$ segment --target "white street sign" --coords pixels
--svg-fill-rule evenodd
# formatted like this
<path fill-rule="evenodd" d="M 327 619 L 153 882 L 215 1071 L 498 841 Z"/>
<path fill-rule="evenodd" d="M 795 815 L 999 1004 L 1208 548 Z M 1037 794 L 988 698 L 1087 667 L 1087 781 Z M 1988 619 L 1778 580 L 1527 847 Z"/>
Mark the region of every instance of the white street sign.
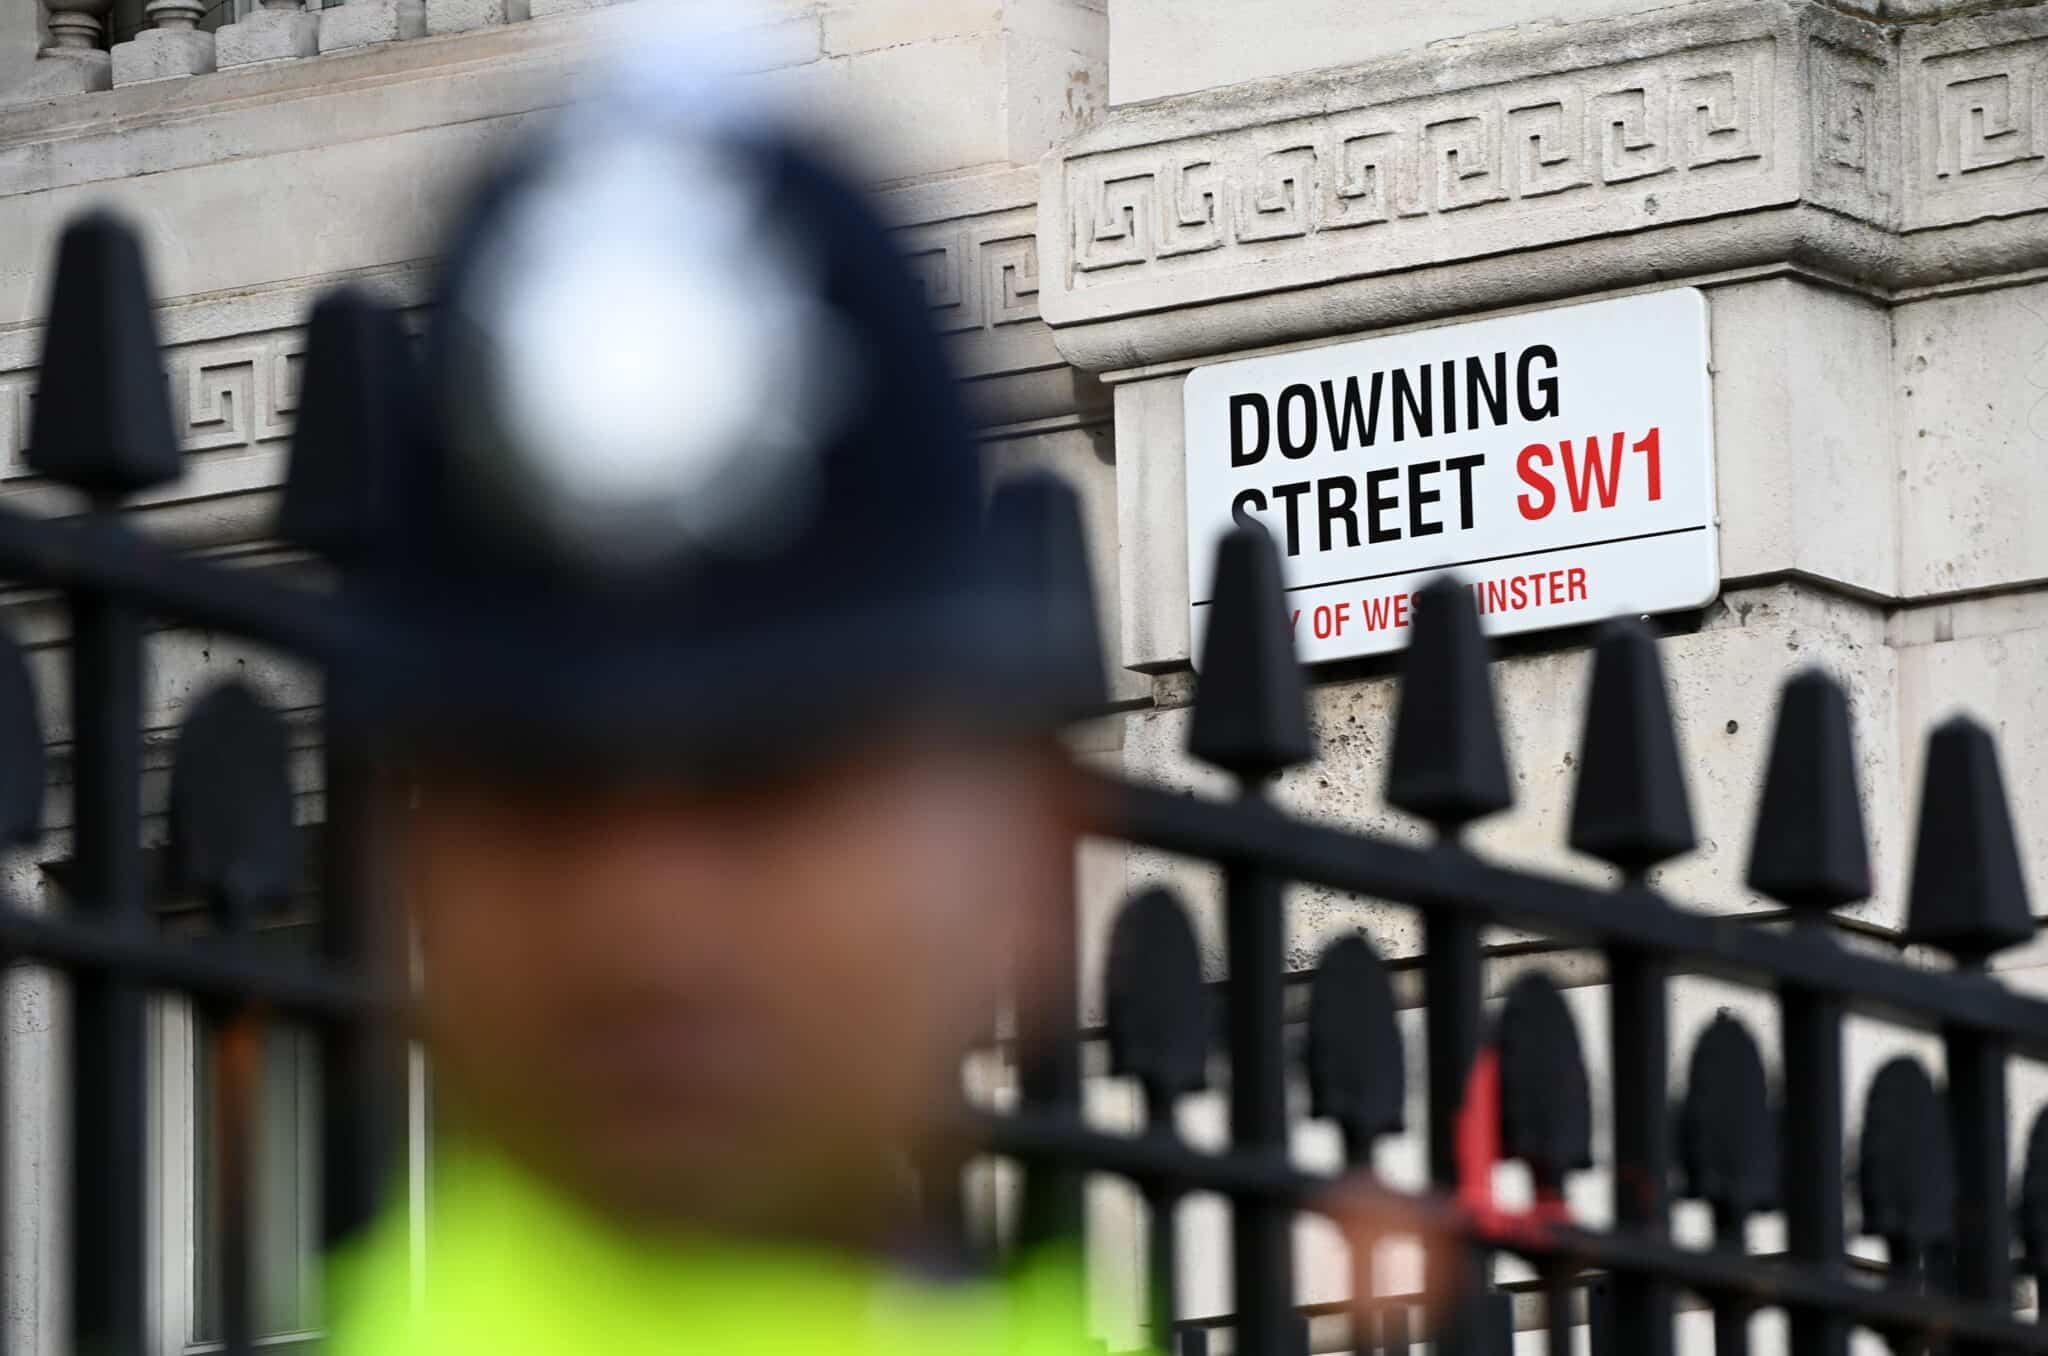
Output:
<path fill-rule="evenodd" d="M 1197 662 L 1210 603 L 1214 549 L 1239 517 L 1263 522 L 1281 552 L 1289 615 L 1302 659 L 1321 662 L 1404 646 L 1414 590 L 1445 569 L 1471 588 L 1487 631 L 1511 633 L 1703 605 L 1719 585 L 1705 300 L 1697 288 L 1675 290 L 1207 366 L 1188 374 L 1185 397 L 1191 619 Z"/>

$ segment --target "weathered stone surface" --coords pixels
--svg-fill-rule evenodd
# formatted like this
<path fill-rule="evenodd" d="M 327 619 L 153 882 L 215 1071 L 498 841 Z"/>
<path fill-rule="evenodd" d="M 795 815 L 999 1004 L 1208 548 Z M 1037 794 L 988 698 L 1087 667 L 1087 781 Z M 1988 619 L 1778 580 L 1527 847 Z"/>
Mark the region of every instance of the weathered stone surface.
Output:
<path fill-rule="evenodd" d="M 111 60 L 107 51 L 63 49 L 43 51 L 6 69 L 0 77 L 0 109 L 10 105 L 32 105 L 73 95 L 109 89 L 112 83 Z"/>
<path fill-rule="evenodd" d="M 1191 660 L 1185 495 L 1183 377 L 1166 376 L 1114 387 L 1120 528 L 1119 587 L 1126 602 L 1121 626 L 1122 663 L 1135 670 L 1149 672 L 1186 665 Z"/>
<path fill-rule="evenodd" d="M 236 23 L 223 26 L 214 33 L 216 61 L 219 68 L 269 61 L 294 59 L 315 55 L 319 49 L 320 17 L 318 13 L 301 9 L 259 9 Z"/>
<path fill-rule="evenodd" d="M 1910 593 L 1941 594 L 2035 580 L 2048 574 L 2048 535 L 2039 530 L 2039 510 L 2048 489 L 2048 286 L 2036 283 L 1911 302 L 1894 309 L 1894 370 L 1901 521 L 1901 586 Z"/>
<path fill-rule="evenodd" d="M 1216 0 L 1119 0 L 1110 7 L 1111 36 L 1118 56 L 1112 68 L 1111 102 L 1121 104 L 1394 56 L 1464 35 L 1556 24 L 1629 13 L 1645 8 L 1641 0 L 1441 0 L 1431 4 L 1376 6 L 1370 22 L 1361 22 L 1357 6 L 1344 0 L 1295 0 L 1281 7 Z"/>
<path fill-rule="evenodd" d="M 1791 279 L 1714 286 L 1709 290 L 1721 567 L 1726 578 L 1796 571 L 1886 596 L 1899 591 L 1898 547 L 1889 526 L 1899 520 L 1898 477 L 1895 473 L 1890 312 L 1875 300 Z"/>
<path fill-rule="evenodd" d="M 616 0 L 531 0 L 530 16 L 534 18 L 547 18 L 565 14 L 580 13 L 609 6 Z"/>
<path fill-rule="evenodd" d="M 157 28 L 144 30 L 132 39 L 115 45 L 111 51 L 113 84 L 119 86 L 207 73 L 215 70 L 214 35 L 206 32 Z"/>
<path fill-rule="evenodd" d="M 901 243 L 942 331 L 949 336 L 957 368 L 985 419 L 995 424 L 1056 417 L 1078 408 L 1104 409 L 1108 394 L 1090 379 L 1079 377 L 1059 356 L 1038 314 L 1036 178 L 1030 171 L 1005 169 L 888 190 L 878 196 L 883 209 L 902 226 Z"/>
<path fill-rule="evenodd" d="M 1001 23 L 1004 6 L 1000 0 L 828 0 L 821 12 L 823 50 L 834 55 L 845 55 L 887 47 L 969 36 L 995 28 Z"/>
<path fill-rule="evenodd" d="M 503 24 L 528 17 L 525 5 L 514 6 L 506 0 L 424 0 L 425 26 L 428 34 L 452 33 Z"/>
<path fill-rule="evenodd" d="M 422 36 L 426 30 L 422 0 L 346 0 L 345 4 L 319 12 L 319 51 L 328 52 Z"/>

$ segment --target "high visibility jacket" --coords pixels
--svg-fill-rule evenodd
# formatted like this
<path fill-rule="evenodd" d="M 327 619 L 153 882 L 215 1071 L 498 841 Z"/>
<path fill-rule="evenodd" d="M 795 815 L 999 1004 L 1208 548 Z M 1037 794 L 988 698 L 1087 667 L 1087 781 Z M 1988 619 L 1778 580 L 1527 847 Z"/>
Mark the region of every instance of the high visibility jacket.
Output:
<path fill-rule="evenodd" d="M 623 1233 L 494 1157 L 460 1153 L 437 1163 L 423 1272 L 415 1285 L 405 1219 L 395 1211 L 332 1262 L 329 1281 L 330 1351 L 335 1356 L 548 1356 L 587 1352 L 612 1356 L 963 1356 L 1077 1356 L 1102 1349 L 1084 1338 L 1081 1272 L 1075 1254 L 1055 1249 L 997 1280 L 927 1281 L 839 1253 L 709 1239 L 651 1242 Z"/>

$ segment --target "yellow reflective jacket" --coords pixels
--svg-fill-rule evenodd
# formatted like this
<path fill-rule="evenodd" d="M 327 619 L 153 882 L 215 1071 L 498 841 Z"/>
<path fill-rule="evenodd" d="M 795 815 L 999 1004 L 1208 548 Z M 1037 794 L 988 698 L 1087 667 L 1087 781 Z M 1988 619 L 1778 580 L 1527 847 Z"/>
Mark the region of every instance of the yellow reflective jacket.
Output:
<path fill-rule="evenodd" d="M 998 1280 L 953 1283 L 922 1281 L 843 1254 L 717 1240 L 651 1243 L 618 1231 L 495 1158 L 464 1153 L 437 1162 L 424 1274 L 416 1296 L 404 1217 L 395 1211 L 330 1265 L 330 1353 L 345 1356 L 546 1356 L 585 1352 L 616 1356 L 967 1356 L 1075 1356 L 1101 1348 L 1085 1340 L 1080 1268 L 1071 1252 L 1050 1253 Z"/>

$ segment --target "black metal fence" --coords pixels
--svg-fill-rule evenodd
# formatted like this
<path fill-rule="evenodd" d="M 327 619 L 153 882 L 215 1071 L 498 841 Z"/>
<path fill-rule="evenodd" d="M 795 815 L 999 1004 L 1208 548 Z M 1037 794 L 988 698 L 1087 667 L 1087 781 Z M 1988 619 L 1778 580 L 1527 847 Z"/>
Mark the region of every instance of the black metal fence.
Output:
<path fill-rule="evenodd" d="M 1187 910 L 1163 890 L 1131 899 L 1115 923 L 1106 986 L 1111 1066 L 1142 1089 L 1146 1127 L 1134 1135 L 1091 1127 L 1081 1114 L 1082 1062 L 1074 1029 L 1039 1033 L 1016 1111 L 985 1115 L 988 1151 L 1027 1164 L 1020 1241 L 1076 1231 L 1089 1174 L 1127 1178 L 1150 1205 L 1154 1331 L 1173 1327 L 1177 1201 L 1210 1192 L 1230 1202 L 1235 1351 L 1290 1356 L 1306 1347 L 1290 1242 L 1297 1213 L 1331 1209 L 1331 1177 L 1300 1168 L 1288 1153 L 1295 1065 L 1358 1178 L 1370 1176 L 1374 1142 L 1401 1128 L 1407 1078 L 1388 971 L 1362 938 L 1333 944 L 1311 980 L 1304 1040 L 1286 1039 L 1283 888 L 1303 881 L 1416 912 L 1423 927 L 1430 1192 L 1405 1217 L 1458 1240 L 1432 1252 L 1433 1291 L 1457 1299 L 1432 1317 L 1370 1297 L 1368 1260 L 1350 1331 L 1356 1351 L 1504 1352 L 1509 1308 L 1483 1281 L 1488 1253 L 1516 1254 L 1542 1278 L 1553 1351 L 1568 1340 L 1575 1288 L 1600 1277 L 1599 1345 L 1630 1356 L 1669 1352 L 1682 1293 L 1712 1305 L 1717 1351 L 1744 1352 L 1752 1313 L 1782 1308 L 1798 1356 L 1844 1353 L 1852 1328 L 1874 1329 L 1901 1351 L 2048 1352 L 2048 1330 L 2015 1316 L 2015 1267 L 2048 1274 L 2048 1130 L 2037 1124 L 2016 1212 L 2007 1173 L 2007 1062 L 2048 1057 L 2048 1004 L 2009 991 L 1984 963 L 2033 933 L 1991 737 L 1964 719 L 1932 734 L 1904 938 L 1945 952 L 1953 966 L 1926 966 L 1841 945 L 1827 913 L 1871 892 L 1845 698 L 1833 681 L 1809 672 L 1786 684 L 1758 813 L 1748 882 L 1789 909 L 1790 926 L 1771 929 L 1685 908 L 1648 884 L 1646 872 L 1694 846 L 1693 826 L 1653 638 L 1628 624 L 1599 639 L 1569 829 L 1572 847 L 1620 869 L 1610 890 L 1491 862 L 1464 846 L 1463 829 L 1511 802 L 1483 642 L 1467 592 L 1443 580 L 1420 595 L 1388 770 L 1387 800 L 1435 828 L 1426 847 L 1301 822 L 1265 798 L 1273 775 L 1314 755 L 1272 550 L 1249 529 L 1224 542 L 1190 751 L 1237 780 L 1234 799 L 1193 798 L 1101 777 L 1090 784 L 1098 831 L 1223 867 L 1230 1148 L 1206 1152 L 1177 1136 L 1174 1109 L 1212 1076 L 1210 998 Z M 166 550 L 136 532 L 122 505 L 180 471 L 138 247 L 115 222 L 89 217 L 66 233 L 57 267 L 28 465 L 85 497 L 77 515 L 48 519 L 0 509 L 0 577 L 59 594 L 70 615 L 75 804 L 64 910 L 0 907 L 0 955 L 68 975 L 72 994 L 74 1349 L 122 1354 L 146 1349 L 145 998 L 183 994 L 219 1037 L 266 1019 L 308 1024 L 322 1043 L 325 1234 L 345 1236 L 373 1210 L 391 1129 L 404 1007 L 369 895 L 373 768 L 338 740 L 323 748 L 319 958 L 288 966 L 251 945 L 251 920 L 301 876 L 282 721 L 239 684 L 198 700 L 179 731 L 168 809 L 170 882 L 152 880 L 143 848 L 144 657 L 153 624 L 244 636 L 320 665 L 354 642 L 348 601 L 404 374 L 396 319 L 354 293 L 336 293 L 314 311 L 280 533 L 332 567 L 318 587 L 238 571 Z M 1613 1227 L 1579 1228 L 1561 1203 L 1564 1178 L 1593 1164 L 1590 1088 L 1573 1018 L 1550 978 L 1525 973 L 1491 1016 L 1484 1000 L 1482 930 L 1522 928 L 1602 955 L 1611 1017 Z M 1843 1021 L 1853 1011 L 1941 1036 L 1946 1086 L 1909 1058 L 1883 1068 L 1861 1113 L 1856 1184 L 1863 1230 L 1886 1241 L 1888 1268 L 1852 1268 L 1845 1252 Z M 1772 995 L 1780 1016 L 1777 1102 L 1756 1040 L 1735 1018 L 1717 1019 L 1692 1052 L 1682 1099 L 1672 1106 L 1667 1020 L 1674 974 L 1712 975 Z M 0 837 L 36 845 L 45 785 L 43 726 L 22 651 L 0 642 Z M 231 1351 L 250 1346 L 246 1171 L 232 1150 L 251 1122 L 248 1078 L 222 1080 L 218 1121 L 227 1140 L 223 1329 Z M 204 896 L 218 925 L 203 943 L 162 936 L 151 920 L 160 888 Z M 1497 1208 L 1487 1187 L 1494 1157 L 1526 1163 L 1536 1194 L 1529 1210 Z M 1678 1196 L 1712 1206 L 1713 1247 L 1675 1245 L 1669 1219 Z M 1787 1254 L 1750 1256 L 1744 1222 L 1782 1209 Z M 1212 1329 L 1182 1324 L 1177 1350 L 1202 1350 Z"/>

